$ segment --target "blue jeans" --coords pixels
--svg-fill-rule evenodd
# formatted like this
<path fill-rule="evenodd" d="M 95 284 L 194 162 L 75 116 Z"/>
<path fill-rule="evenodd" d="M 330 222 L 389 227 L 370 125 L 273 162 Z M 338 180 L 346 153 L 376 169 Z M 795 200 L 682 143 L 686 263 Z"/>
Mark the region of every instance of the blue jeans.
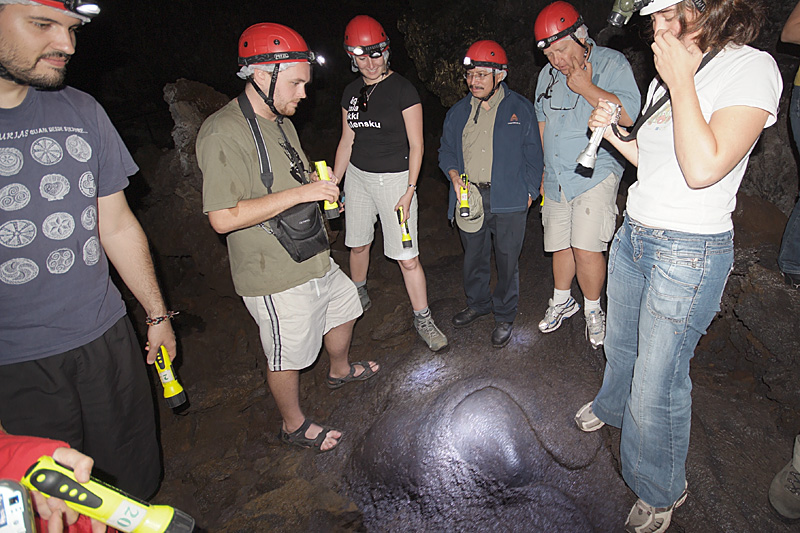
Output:
<path fill-rule="evenodd" d="M 791 214 L 785 229 L 778 258 L 778 264 L 781 271 L 785 273 L 794 274 L 800 276 L 800 201 L 798 201 Z M 793 89 L 789 112 L 790 116 L 790 121 L 795 144 L 800 151 L 800 87 L 796 85 Z"/>
<path fill-rule="evenodd" d="M 695 347 L 716 314 L 733 262 L 733 231 L 711 235 L 695 234 L 644 227 L 626 216 L 613 241 L 609 252 L 607 298 L 607 328 L 605 342 L 606 367 L 602 386 L 594 401 L 593 412 L 605 423 L 621 428 L 620 452 L 623 478 L 640 499 L 655 507 L 666 507 L 675 502 L 685 488 L 685 464 L 689 442 L 691 415 L 691 384 L 689 370 Z"/>

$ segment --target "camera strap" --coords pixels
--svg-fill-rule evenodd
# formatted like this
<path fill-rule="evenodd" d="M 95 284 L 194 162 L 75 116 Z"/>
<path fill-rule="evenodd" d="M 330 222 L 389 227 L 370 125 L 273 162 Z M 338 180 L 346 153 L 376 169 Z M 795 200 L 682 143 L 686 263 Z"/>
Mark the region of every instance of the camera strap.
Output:
<path fill-rule="evenodd" d="M 650 105 L 639 117 L 628 134 L 623 133 L 618 127 L 616 123 L 611 123 L 612 130 L 617 137 L 623 141 L 629 142 L 635 139 L 639 130 L 644 123 L 670 99 L 670 94 L 667 88 L 665 94 L 655 102 Z M 695 76 L 721 51 L 716 48 L 706 54 L 695 72 Z"/>
<path fill-rule="evenodd" d="M 270 194 L 272 193 L 271 188 L 274 181 L 274 175 L 271 169 L 271 165 L 268 152 L 265 145 L 260 127 L 257 122 L 253 108 L 244 91 L 236 98 L 243 114 L 247 121 L 254 139 L 258 154 L 261 178 L 262 182 L 265 186 Z"/>

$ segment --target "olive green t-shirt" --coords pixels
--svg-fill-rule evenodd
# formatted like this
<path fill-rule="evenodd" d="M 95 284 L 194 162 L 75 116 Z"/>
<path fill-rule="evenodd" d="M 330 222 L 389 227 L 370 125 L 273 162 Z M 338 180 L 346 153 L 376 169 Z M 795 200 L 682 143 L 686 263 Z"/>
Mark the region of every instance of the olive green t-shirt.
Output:
<path fill-rule="evenodd" d="M 198 163 L 203 174 L 203 213 L 235 207 L 240 200 L 259 198 L 269 194 L 261 180 L 257 149 L 249 127 L 235 98 L 206 120 L 199 131 L 196 148 Z M 329 254 L 326 250 L 303 262 L 297 263 L 291 258 L 275 237 L 258 225 L 228 233 L 227 240 L 231 272 L 236 291 L 241 296 L 261 296 L 278 293 L 324 275 L 330 269 Z M 279 142 L 283 139 L 276 123 L 256 115 L 266 145 L 274 177 L 272 192 L 279 192 L 301 185 L 290 174 L 290 162 Z M 292 146 L 297 150 L 306 168 L 309 169 L 308 161 L 301 148 L 295 128 L 289 119 L 284 119 L 282 127 Z"/>

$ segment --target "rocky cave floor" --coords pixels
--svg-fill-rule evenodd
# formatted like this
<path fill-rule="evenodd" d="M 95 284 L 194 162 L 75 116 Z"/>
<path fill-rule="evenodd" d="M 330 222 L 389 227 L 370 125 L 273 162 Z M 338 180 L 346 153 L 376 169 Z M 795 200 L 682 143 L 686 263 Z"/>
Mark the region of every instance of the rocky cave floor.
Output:
<path fill-rule="evenodd" d="M 435 165 L 435 146 L 429 146 L 419 189 L 421 261 L 426 271 L 430 309 L 451 346 L 432 354 L 413 331 L 411 311 L 397 264 L 383 257 L 380 232 L 372 249 L 368 281 L 373 306 L 355 325 L 350 361 L 376 359 L 383 367 L 376 378 L 331 391 L 324 385 L 329 363 L 323 350 L 316 364 L 301 374 L 301 403 L 308 417 L 342 429 L 344 436 L 336 450 L 321 455 L 281 444 L 277 436 L 281 419 L 265 384 L 266 365 L 256 326 L 232 288 L 223 239 L 214 234 L 200 210 L 197 173 L 182 172 L 175 152 L 136 154 L 149 190 L 173 192 L 134 205 L 153 246 L 158 270 L 172 308 L 182 312 L 174 323 L 180 344 L 179 374 L 192 406 L 180 415 L 173 413 L 157 398 L 166 475 L 154 502 L 172 505 L 195 517 L 199 530 L 211 532 L 298 531 L 619 531 L 635 497 L 620 478 L 618 460 L 619 430 L 606 427 L 590 435 L 579 432 L 572 419 L 576 410 L 593 397 L 602 382 L 603 351 L 590 348 L 580 313 L 546 336 L 537 330 L 553 288 L 550 259 L 542 250 L 542 228 L 537 208 L 530 210 L 520 265 L 521 299 L 512 342 L 500 351 L 491 347 L 492 318 L 481 319 L 466 329 L 454 330 L 449 319 L 464 306 L 461 243 L 445 216 L 447 185 Z M 784 285 L 775 261 L 786 216 L 769 202 L 740 194 L 734 221 L 736 229 L 736 261 L 718 315 L 699 344 L 692 366 L 693 418 L 687 473 L 690 497 L 674 514 L 670 532 L 779 532 L 800 530 L 800 524 L 783 520 L 768 504 L 767 491 L 773 475 L 791 459 L 793 439 L 800 429 L 800 293 Z M 348 254 L 335 224 L 331 233 L 333 258 L 348 272 Z M 128 298 L 136 324 L 144 323 L 142 311 Z M 310 156 L 320 149 L 303 139 Z M 572 294 L 582 300 L 576 284 Z"/>

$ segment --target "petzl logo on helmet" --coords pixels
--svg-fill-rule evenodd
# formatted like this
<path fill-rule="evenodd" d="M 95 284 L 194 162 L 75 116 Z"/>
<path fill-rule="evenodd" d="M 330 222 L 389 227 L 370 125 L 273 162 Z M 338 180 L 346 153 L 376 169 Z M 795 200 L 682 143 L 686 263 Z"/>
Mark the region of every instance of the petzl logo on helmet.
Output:
<path fill-rule="evenodd" d="M 281 60 L 289 58 L 289 54 L 287 53 L 278 53 L 274 54 L 274 59 L 277 60 Z"/>

